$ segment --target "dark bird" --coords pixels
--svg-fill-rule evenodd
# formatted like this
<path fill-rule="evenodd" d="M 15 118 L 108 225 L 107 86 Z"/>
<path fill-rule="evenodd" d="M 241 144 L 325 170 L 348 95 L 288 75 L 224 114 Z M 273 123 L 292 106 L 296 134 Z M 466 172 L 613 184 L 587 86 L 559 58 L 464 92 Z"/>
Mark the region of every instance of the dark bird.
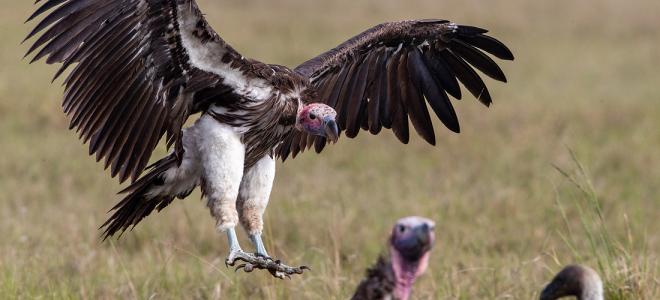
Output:
<path fill-rule="evenodd" d="M 603 285 L 600 277 L 596 271 L 588 267 L 579 265 L 569 265 L 559 272 L 547 286 L 543 290 L 539 300 L 553 300 L 565 297 L 573 296 L 580 300 L 603 300 L 604 296 Z"/>
<path fill-rule="evenodd" d="M 352 298 L 354 300 L 383 300 L 388 299 L 407 300 L 412 291 L 412 287 L 416 279 L 427 270 L 430 252 L 435 240 L 434 231 L 435 223 L 429 219 L 418 217 L 408 217 L 398 220 L 392 230 L 388 242 L 388 255 L 379 257 L 376 264 L 367 270 L 367 277 L 361 281 Z"/>
<path fill-rule="evenodd" d="M 269 199 L 275 172 L 275 159 L 293 156 L 313 146 L 318 153 L 330 142 L 336 142 L 341 132 L 352 139 L 362 129 L 377 135 L 383 128 L 391 129 L 403 143 L 409 142 L 409 121 L 423 139 L 432 144 L 437 143 L 428 106 L 445 126 L 456 133 L 460 130 L 458 120 L 448 96 L 460 99 L 462 94 L 459 82 L 483 104 L 491 105 L 491 96 L 476 69 L 498 81 L 506 81 L 504 73 L 487 53 L 500 59 L 513 60 L 513 54 L 504 44 L 486 34 L 487 30 L 440 20 L 418 20 L 387 23 L 376 26 L 293 69 L 246 58 L 225 42 L 209 25 L 194 0 L 37 0 L 41 5 L 27 21 L 44 16 L 26 38 L 36 38 L 27 55 L 34 54 L 33 62 L 43 58 L 50 64 L 62 64 L 54 78 L 65 74 L 63 109 L 82 141 L 89 144 L 89 153 L 105 164 L 112 176 L 132 183 L 122 193 L 126 196 L 113 208 L 114 212 L 102 227 L 106 238 L 131 228 L 155 210 L 161 211 L 176 198 L 183 199 L 200 186 L 219 230 L 228 235 L 230 252 L 226 262 L 230 265 L 241 259 L 246 270 L 267 269 L 277 277 L 303 272 L 301 268 L 291 268 L 269 257 L 262 242 L 263 214 Z M 241 251 L 234 228 L 241 222 L 256 249 L 256 255 Z M 153 151 L 164 136 L 171 154 L 147 167 Z M 189 116 L 200 113 L 192 127 L 183 128 Z"/>

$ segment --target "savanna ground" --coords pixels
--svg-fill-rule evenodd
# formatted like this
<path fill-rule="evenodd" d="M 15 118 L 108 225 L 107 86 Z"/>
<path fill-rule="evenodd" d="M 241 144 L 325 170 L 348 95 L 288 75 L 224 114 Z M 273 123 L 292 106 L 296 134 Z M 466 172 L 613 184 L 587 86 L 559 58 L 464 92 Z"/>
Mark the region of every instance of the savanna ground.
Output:
<path fill-rule="evenodd" d="M 199 1 L 215 29 L 246 56 L 293 66 L 374 24 L 389 20 L 440 17 L 485 27 L 512 47 L 517 61 L 502 65 L 511 82 L 506 85 L 488 81 L 496 103 L 489 110 L 470 98 L 454 102 L 462 122 L 463 133 L 457 136 L 438 126 L 439 146 L 432 148 L 416 137 L 409 146 L 400 145 L 390 132 L 375 138 L 363 133 L 357 140 L 343 140 L 320 155 L 308 153 L 280 165 L 266 220 L 266 243 L 273 254 L 292 264 L 310 264 L 313 271 L 289 281 L 274 280 L 264 272 L 236 274 L 223 263 L 227 251 L 225 237 L 217 234 L 206 207 L 196 193 L 146 221 L 121 240 L 101 243 L 97 229 L 118 197 L 114 194 L 120 187 L 87 154 L 87 150 L 68 129 L 60 109 L 61 87 L 48 84 L 54 68 L 20 59 L 27 47 L 18 45 L 31 26 L 22 22 L 33 11 L 32 1 L 3 1 L 0 13 L 0 244 L 0 298 L 163 299 L 346 299 L 377 255 L 383 250 L 389 228 L 398 217 L 421 214 L 437 221 L 437 242 L 429 271 L 415 286 L 414 299 L 534 299 L 541 287 L 564 264 L 575 262 L 588 264 L 604 275 L 608 299 L 660 299 L 660 151 L 660 40 L 659 1 L 583 1 L 371 0 L 367 1 L 251 0 Z"/>

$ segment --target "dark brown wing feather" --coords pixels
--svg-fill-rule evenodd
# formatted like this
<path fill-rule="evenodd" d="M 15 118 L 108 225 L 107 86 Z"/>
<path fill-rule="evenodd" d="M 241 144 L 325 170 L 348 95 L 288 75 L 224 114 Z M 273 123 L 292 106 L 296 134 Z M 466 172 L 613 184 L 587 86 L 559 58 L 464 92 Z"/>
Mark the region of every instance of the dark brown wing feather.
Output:
<path fill-rule="evenodd" d="M 380 256 L 376 264 L 367 270 L 367 275 L 359 284 L 351 298 L 353 300 L 368 300 L 391 299 L 395 288 L 395 275 L 390 262 L 387 258 Z"/>
<path fill-rule="evenodd" d="M 196 27 L 186 29 L 201 44 L 231 54 L 233 58 L 240 56 L 210 28 L 193 0 L 123 0 L 119 1 L 97 0 L 37 0 L 42 4 L 27 21 L 46 14 L 25 39 L 38 36 L 26 55 L 37 52 L 32 61 L 46 58 L 46 63 L 62 63 L 54 78 L 63 74 L 70 66 L 75 65 L 65 80 L 64 112 L 71 117 L 70 127 L 76 129 L 84 142 L 89 142 L 89 153 L 96 154 L 97 160 L 105 159 L 113 177 L 117 175 L 122 182 L 130 177 L 134 180 L 141 174 L 149 160 L 152 152 L 163 135 L 167 134 L 168 146 L 175 144 L 179 155 L 183 151 L 180 142 L 182 126 L 189 115 L 204 108 L 204 101 L 232 91 L 223 82 L 223 75 L 202 70 L 191 61 L 188 51 L 182 43 L 180 18 L 185 18 Z M 197 91 L 204 95 L 196 97 Z"/>
<path fill-rule="evenodd" d="M 424 140 L 433 145 L 436 141 L 431 117 L 427 108 L 427 102 L 435 114 L 446 127 L 455 132 L 460 132 L 458 119 L 448 95 L 458 99 L 462 97 L 459 81 L 480 101 L 486 105 L 491 105 L 492 99 L 485 84 L 475 69 L 496 80 L 506 82 L 504 72 L 487 53 L 504 60 L 513 60 L 513 54 L 504 44 L 486 34 L 486 30 L 477 27 L 457 25 L 444 20 L 417 20 L 380 24 L 330 50 L 298 66 L 295 71 L 308 78 L 319 91 L 320 101 L 336 108 L 339 128 L 349 137 L 356 137 L 360 129 L 365 129 L 374 134 L 379 133 L 383 127 L 392 129 L 399 140 L 404 143 L 409 142 L 409 121 Z M 300 138 L 295 136 L 285 140 L 276 152 L 284 159 L 314 145 L 318 153 L 324 148 L 325 139 L 318 137 L 300 145 Z M 301 135 L 297 131 L 291 135 Z"/>

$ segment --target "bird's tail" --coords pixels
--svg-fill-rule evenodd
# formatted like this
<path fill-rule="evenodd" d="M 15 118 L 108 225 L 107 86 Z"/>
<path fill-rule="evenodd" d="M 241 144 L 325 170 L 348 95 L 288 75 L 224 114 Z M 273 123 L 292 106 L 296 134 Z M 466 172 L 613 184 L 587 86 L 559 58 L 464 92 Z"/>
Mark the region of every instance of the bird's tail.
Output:
<path fill-rule="evenodd" d="M 198 176 L 190 172 L 190 167 L 184 163 L 179 166 L 176 155 L 172 154 L 147 167 L 151 170 L 145 175 L 118 194 L 127 194 L 116 206 L 111 209 L 115 213 L 100 227 L 103 229 L 102 238 L 104 240 L 120 232 L 120 237 L 126 230 L 133 228 L 142 220 L 149 215 L 155 210 L 159 212 L 167 206 L 176 198 L 182 199 L 189 195 L 198 184 Z"/>

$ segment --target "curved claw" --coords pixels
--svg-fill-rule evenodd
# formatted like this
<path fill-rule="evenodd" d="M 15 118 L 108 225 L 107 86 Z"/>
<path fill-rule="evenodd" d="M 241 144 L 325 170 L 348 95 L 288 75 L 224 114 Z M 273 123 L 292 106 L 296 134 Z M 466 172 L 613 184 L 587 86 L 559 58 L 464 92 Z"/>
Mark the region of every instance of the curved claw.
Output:
<path fill-rule="evenodd" d="M 238 271 L 246 266 L 245 264 L 241 264 L 235 267 L 235 272 L 239 272 Z"/>
<path fill-rule="evenodd" d="M 248 273 L 252 273 L 250 272 L 254 271 L 254 267 L 252 264 L 248 263 L 244 264 L 242 264 L 238 266 L 235 268 L 235 272 L 236 272 L 241 269 L 245 272 Z"/>
<path fill-rule="evenodd" d="M 249 273 L 253 271 L 254 270 L 254 266 L 253 265 L 248 263 L 248 264 L 245 265 L 244 268 L 243 268 L 245 272 Z"/>
<path fill-rule="evenodd" d="M 287 275 L 278 271 L 269 269 L 269 273 L 274 277 L 280 279 L 284 279 L 285 275 L 286 277 Z"/>

